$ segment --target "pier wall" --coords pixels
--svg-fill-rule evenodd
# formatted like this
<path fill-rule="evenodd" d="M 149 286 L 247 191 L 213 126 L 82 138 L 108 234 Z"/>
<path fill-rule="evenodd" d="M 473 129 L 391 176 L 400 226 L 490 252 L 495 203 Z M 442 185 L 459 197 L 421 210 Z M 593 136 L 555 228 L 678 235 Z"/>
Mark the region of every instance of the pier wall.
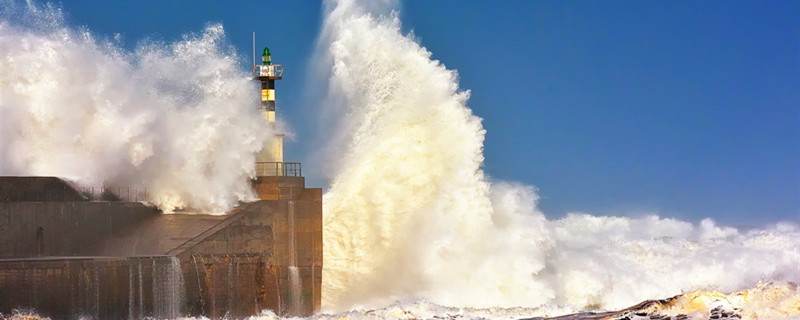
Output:
<path fill-rule="evenodd" d="M 0 202 L 0 259 L 13 258 L 56 256 L 89 256 L 96 255 L 101 243 L 118 235 L 150 218 L 157 216 L 161 213 L 156 209 L 137 202 Z"/>
<path fill-rule="evenodd" d="M 162 319 L 173 319 L 179 316 L 185 302 L 181 293 L 185 289 L 181 282 L 182 276 L 179 262 L 174 257 L 162 256 L 158 257 L 117 258 L 71 257 L 16 260 L 0 260 L 0 295 L 0 313 L 9 314 L 15 309 L 22 310 L 31 310 L 37 314 L 55 319 L 140 319 L 148 317 Z"/>
<path fill-rule="evenodd" d="M 37 314 L 55 319 L 110 319 L 173 318 L 179 316 L 205 316 L 213 319 L 247 317 L 268 309 L 280 315 L 309 316 L 319 310 L 321 299 L 322 237 L 322 189 L 305 189 L 301 180 L 284 180 L 278 188 L 264 186 L 275 197 L 265 200 L 242 204 L 227 214 L 220 216 L 197 214 L 165 214 L 137 202 L 97 202 L 85 201 L 63 202 L 0 202 L 0 314 L 9 315 L 16 309 L 34 310 Z"/>

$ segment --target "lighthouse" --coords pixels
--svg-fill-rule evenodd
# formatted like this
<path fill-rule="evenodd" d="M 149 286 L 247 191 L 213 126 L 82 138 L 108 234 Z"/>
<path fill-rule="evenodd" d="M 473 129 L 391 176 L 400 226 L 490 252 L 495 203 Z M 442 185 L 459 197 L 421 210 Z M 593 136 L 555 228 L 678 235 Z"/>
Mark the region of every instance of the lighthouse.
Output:
<path fill-rule="evenodd" d="M 265 47 L 262 54 L 262 65 L 254 65 L 254 79 L 260 82 L 260 95 L 261 99 L 259 107 L 263 118 L 267 125 L 271 127 L 274 133 L 274 137 L 265 141 L 261 151 L 257 154 L 256 159 L 257 163 L 283 163 L 283 133 L 278 131 L 276 124 L 275 82 L 281 79 L 283 71 L 282 64 L 271 64 L 271 56 L 269 48 Z M 282 165 L 276 165 L 277 168 Z"/>

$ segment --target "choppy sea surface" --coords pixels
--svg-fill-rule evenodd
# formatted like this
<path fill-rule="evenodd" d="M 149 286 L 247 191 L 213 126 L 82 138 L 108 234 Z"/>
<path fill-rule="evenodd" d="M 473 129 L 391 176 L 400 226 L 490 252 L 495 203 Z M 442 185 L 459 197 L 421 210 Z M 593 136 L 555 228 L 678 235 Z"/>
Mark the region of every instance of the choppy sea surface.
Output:
<path fill-rule="evenodd" d="M 645 301 L 625 309 L 606 311 L 583 311 L 562 307 L 554 306 L 506 308 L 479 308 L 442 306 L 423 300 L 400 302 L 378 309 L 356 309 L 338 313 L 321 313 L 306 319 L 328 320 L 361 319 L 367 320 L 378 319 L 478 319 L 580 320 L 599 319 L 616 320 L 702 320 L 708 319 L 721 320 L 758 320 L 800 319 L 800 289 L 796 284 L 788 282 L 767 282 L 758 284 L 755 288 L 731 293 L 698 290 L 663 299 Z M 49 318 L 40 316 L 33 312 L 18 312 L 12 315 L 2 316 L 2 319 L 21 320 L 40 320 Z M 283 317 L 265 310 L 261 315 L 245 318 L 249 320 L 300 319 L 291 317 Z M 178 319 L 208 319 L 203 317 L 199 318 L 187 317 Z"/>
<path fill-rule="evenodd" d="M 698 224 L 646 212 L 634 217 L 573 213 L 553 221 L 538 209 L 536 187 L 492 178 L 483 172 L 485 127 L 468 106 L 470 91 L 460 88 L 457 71 L 446 68 L 413 34 L 402 31 L 397 1 L 327 0 L 314 61 L 327 96 L 316 112 L 328 121 L 322 130 L 325 171 L 332 181 L 323 199 L 324 227 L 323 312 L 311 319 L 800 319 L 800 236 L 796 222 L 778 223 L 751 230 L 740 230 L 705 219 Z M 257 114 L 258 95 L 234 50 L 226 44 L 222 25 L 211 24 L 202 32 L 172 43 L 146 43 L 131 52 L 112 39 L 97 38 L 88 30 L 68 25 L 57 7 L 29 2 L 0 10 L 0 57 L 2 61 L 0 125 L 16 135 L 0 135 L 0 143 L 8 152 L 0 153 L 6 175 L 54 175 L 92 183 L 143 184 L 150 193 L 149 201 L 166 211 L 186 207 L 208 212 L 223 212 L 252 197 L 248 178 L 254 174 L 254 155 L 272 133 Z M 7 319 L 43 319 L 33 310 L 0 317 Z M 266 312 L 251 319 L 282 319 L 280 315 Z M 521 141 L 506 148 L 536 148 Z M 741 292 L 759 279 L 786 280 L 761 283 Z M 726 291 L 684 291 L 697 288 L 712 288 Z M 425 300 L 401 300 L 405 297 L 429 297 Z"/>

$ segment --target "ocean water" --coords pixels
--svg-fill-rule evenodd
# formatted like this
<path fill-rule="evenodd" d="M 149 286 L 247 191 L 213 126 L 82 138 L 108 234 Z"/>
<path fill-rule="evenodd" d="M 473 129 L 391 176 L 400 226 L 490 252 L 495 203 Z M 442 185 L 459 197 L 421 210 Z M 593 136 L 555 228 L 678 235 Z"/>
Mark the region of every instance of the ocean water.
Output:
<path fill-rule="evenodd" d="M 329 94 L 319 113 L 334 121 L 327 145 L 338 146 L 329 152 L 331 185 L 324 197 L 323 309 L 342 312 L 357 307 L 378 310 L 397 301 L 425 300 L 433 305 L 459 306 L 465 308 L 563 306 L 573 310 L 618 310 L 648 299 L 664 298 L 696 290 L 731 292 L 753 288 L 760 281 L 800 281 L 800 230 L 796 222 L 778 223 L 744 231 L 705 219 L 696 224 L 648 213 L 635 217 L 593 215 L 589 213 L 572 213 L 561 219 L 550 219 L 537 208 L 536 187 L 489 177 L 482 171 L 484 132 L 480 118 L 468 108 L 470 91 L 459 88 L 457 71 L 446 68 L 410 34 L 402 33 L 397 3 L 390 1 L 326 1 L 326 13 L 316 55 Z"/>
<path fill-rule="evenodd" d="M 459 87 L 457 71 L 448 69 L 411 35 L 402 32 L 396 1 L 325 1 L 325 14 L 314 60 L 327 95 L 319 107 L 331 130 L 325 133 L 327 175 L 332 178 L 324 199 L 323 311 L 315 319 L 511 319 L 566 316 L 561 319 L 799 319 L 800 308 L 800 227 L 794 222 L 776 223 L 744 231 L 706 219 L 696 223 L 650 214 L 632 217 L 572 213 L 561 219 L 550 219 L 538 209 L 535 186 L 493 179 L 482 171 L 484 132 L 480 118 L 469 109 L 469 91 Z M 0 157 L 0 174 L 64 176 L 83 183 L 144 184 L 151 193 L 149 201 L 167 211 L 185 207 L 217 214 L 253 197 L 247 179 L 254 174 L 254 154 L 270 135 L 257 113 L 258 93 L 238 63 L 236 52 L 225 44 L 223 26 L 213 25 L 173 43 L 146 43 L 129 53 L 110 39 L 96 39 L 89 31 L 65 25 L 58 7 L 8 2 L 0 21 L 0 58 L 3 62 L 0 141 L 6 150 Z M 254 319 L 280 318 L 268 312 Z M 21 320 L 29 315 L 21 313 L 9 317 Z"/>
<path fill-rule="evenodd" d="M 727 294 L 711 291 L 696 291 L 686 293 L 665 299 L 644 301 L 627 309 L 606 311 L 598 310 L 578 312 L 568 307 L 544 306 L 532 308 L 520 307 L 498 308 L 450 307 L 436 304 L 426 300 L 405 301 L 374 309 L 358 308 L 336 313 L 322 313 L 306 319 L 337 320 L 420 319 L 530 319 L 587 320 L 591 319 L 624 320 L 747 320 L 764 319 L 773 320 L 784 319 L 789 320 L 800 319 L 800 289 L 797 285 L 785 282 L 759 283 L 755 288 Z M 35 312 L 19 312 L 0 318 L 18 320 L 50 319 L 38 316 Z M 260 315 L 247 318 L 253 320 L 299 319 L 279 316 L 265 309 Z M 176 319 L 197 320 L 208 318 L 180 317 Z"/>

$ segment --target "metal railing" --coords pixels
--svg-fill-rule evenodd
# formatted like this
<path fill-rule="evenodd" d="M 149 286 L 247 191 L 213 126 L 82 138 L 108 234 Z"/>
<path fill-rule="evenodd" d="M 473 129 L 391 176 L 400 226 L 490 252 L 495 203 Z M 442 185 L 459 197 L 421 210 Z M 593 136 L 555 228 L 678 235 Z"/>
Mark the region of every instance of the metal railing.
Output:
<path fill-rule="evenodd" d="M 281 176 L 302 177 L 302 167 L 301 163 L 297 162 L 256 162 L 256 176 Z"/>
<path fill-rule="evenodd" d="M 281 77 L 282 75 L 283 69 L 282 65 L 278 64 L 273 64 L 271 65 L 259 65 L 255 66 L 255 70 L 256 76 L 275 77 Z"/>
<path fill-rule="evenodd" d="M 146 187 L 129 187 L 107 186 L 101 187 L 84 187 L 79 190 L 82 195 L 89 200 L 98 201 L 129 201 L 133 202 L 148 201 L 148 191 Z"/>
<path fill-rule="evenodd" d="M 132 202 L 149 201 L 148 189 L 139 187 L 119 187 L 103 186 L 101 187 L 65 187 L 62 189 L 34 190 L 19 192 L 12 194 L 6 194 L 6 198 L 0 197 L 0 202 L 58 202 L 67 201 L 71 202 L 78 201 L 128 201 Z"/>

